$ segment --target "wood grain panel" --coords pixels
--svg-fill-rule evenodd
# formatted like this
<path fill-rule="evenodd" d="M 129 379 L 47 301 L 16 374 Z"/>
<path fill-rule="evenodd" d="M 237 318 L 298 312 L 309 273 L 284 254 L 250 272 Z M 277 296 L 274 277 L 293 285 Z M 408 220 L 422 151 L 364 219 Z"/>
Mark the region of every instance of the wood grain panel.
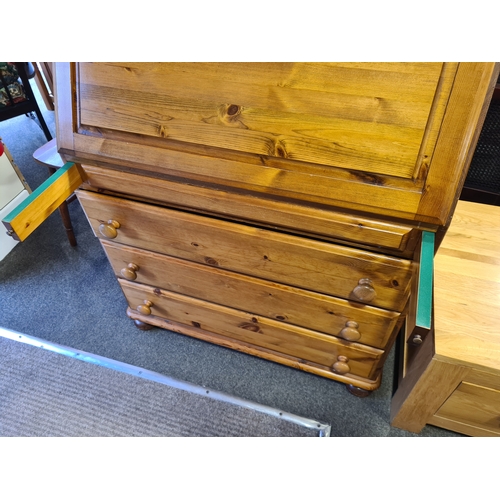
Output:
<path fill-rule="evenodd" d="M 440 359 L 447 360 L 488 371 L 498 372 L 500 368 L 500 339 L 498 333 L 498 298 L 500 294 L 500 260 L 498 254 L 500 239 L 498 228 L 500 219 L 500 207 L 484 206 L 474 203 L 458 201 L 456 214 L 436 255 L 435 262 L 435 309 L 440 313 L 436 315 L 436 354 Z"/>
<path fill-rule="evenodd" d="M 151 315 L 196 327 L 238 340 L 310 361 L 329 368 L 337 361 L 338 356 L 345 356 L 349 359 L 350 373 L 369 379 L 374 373 L 383 351 L 344 341 L 302 328 L 285 324 L 253 314 L 246 313 L 178 294 L 142 285 L 118 280 L 131 308 L 135 309 L 146 300 L 152 301 Z"/>
<path fill-rule="evenodd" d="M 317 63 L 242 63 L 238 64 L 200 63 L 125 63 L 118 65 L 81 63 L 79 89 L 81 122 L 82 126 L 105 128 L 234 150 L 255 154 L 281 157 L 326 165 L 353 168 L 406 178 L 412 177 L 442 71 L 442 63 L 427 63 L 428 72 L 400 72 L 398 64 L 380 64 L 381 68 Z"/>
<path fill-rule="evenodd" d="M 121 224 L 115 241 L 121 243 L 265 279 L 356 301 L 352 293 L 361 278 L 368 278 L 372 280 L 377 295 L 369 304 L 375 306 L 402 312 L 407 300 L 412 272 L 411 262 L 404 260 L 322 242 L 242 225 L 83 191 L 78 191 L 78 197 L 96 234 L 100 235 L 99 226 L 103 221 L 116 220 Z"/>
<path fill-rule="evenodd" d="M 178 259 L 101 240 L 102 244 L 118 278 L 123 278 L 121 271 L 131 263 L 138 267 L 134 281 L 244 311 L 251 311 L 259 315 L 282 322 L 299 326 L 342 338 L 341 332 L 347 325 L 347 321 L 354 321 L 361 336 L 357 342 L 383 349 L 393 332 L 399 317 L 398 313 L 383 310 L 350 302 L 321 294 L 298 289 Z"/>
<path fill-rule="evenodd" d="M 151 76 L 148 86 L 151 92 L 168 95 L 173 92 L 183 95 L 187 94 L 202 97 L 208 94 L 212 99 L 218 96 L 231 97 L 235 93 L 245 99 L 257 99 L 261 106 L 281 107 L 285 104 L 277 102 L 274 96 L 267 94 L 262 90 L 276 87 L 286 93 L 290 89 L 299 89 L 307 95 L 307 91 L 325 93 L 331 97 L 335 94 L 344 94 L 348 96 L 364 96 L 375 95 L 389 100 L 427 103 L 434 93 L 436 82 L 442 71 L 443 63 L 382 63 L 378 62 L 368 63 L 329 62 L 309 63 L 280 62 L 258 63 L 138 63 L 134 62 L 112 63 L 80 63 L 80 80 L 84 83 L 100 82 L 105 86 L 126 89 L 141 90 L 146 77 Z M 407 92 L 400 92 L 403 85 Z M 252 88 L 258 89 L 251 93 Z"/>
<path fill-rule="evenodd" d="M 500 391 L 500 372 L 497 371 L 492 373 L 488 372 L 483 369 L 471 369 L 466 376 L 463 381 L 472 384 L 482 386 L 498 391 Z"/>
<path fill-rule="evenodd" d="M 439 409 L 436 413 L 437 416 L 452 420 L 456 420 L 465 424 L 483 428 L 489 431 L 494 432 L 500 435 L 500 391 L 463 382 L 453 393 Z"/>
<path fill-rule="evenodd" d="M 391 425 L 412 432 L 419 433 L 439 408 L 443 402 L 457 387 L 470 369 L 462 366 L 443 362 L 433 359 L 428 360 L 426 355 L 424 360 L 419 360 L 417 355 L 417 366 L 411 366 L 407 375 L 398 389 L 391 403 Z"/>

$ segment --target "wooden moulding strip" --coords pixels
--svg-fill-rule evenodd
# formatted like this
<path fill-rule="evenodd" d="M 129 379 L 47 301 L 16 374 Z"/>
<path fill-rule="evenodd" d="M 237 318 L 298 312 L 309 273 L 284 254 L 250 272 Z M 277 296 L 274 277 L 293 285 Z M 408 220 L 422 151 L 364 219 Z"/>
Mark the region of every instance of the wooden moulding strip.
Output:
<path fill-rule="evenodd" d="M 58 170 L 44 182 L 27 198 L 3 219 L 2 222 L 16 240 L 23 241 L 76 190 L 83 180 L 78 167 L 76 163 L 66 163 L 63 167 Z"/>
<path fill-rule="evenodd" d="M 311 167 L 307 165 L 307 172 L 300 171 L 299 167 L 291 171 L 280 162 L 272 161 L 270 165 L 263 165 L 260 159 L 251 157 L 245 159 L 254 163 L 233 159 L 220 158 L 177 151 L 173 149 L 166 149 L 155 144 L 135 143 L 133 134 L 125 134 L 124 139 L 95 137 L 75 133 L 75 149 L 78 153 L 77 160 L 83 162 L 94 161 L 116 163 L 135 169 L 163 174 L 194 181 L 213 183 L 229 187 L 301 200 L 330 206 L 341 207 L 363 211 L 377 207 L 376 214 L 407 219 L 413 219 L 421 199 L 421 188 L 408 180 L 380 176 L 379 182 L 373 183 L 370 179 L 342 169 Z M 352 192 L 356 193 L 356 203 L 352 198 Z M 99 151 L 99 155 L 93 155 L 90 151 Z M 72 151 L 62 150 L 66 154 Z M 300 165 L 305 171 L 306 166 Z"/>

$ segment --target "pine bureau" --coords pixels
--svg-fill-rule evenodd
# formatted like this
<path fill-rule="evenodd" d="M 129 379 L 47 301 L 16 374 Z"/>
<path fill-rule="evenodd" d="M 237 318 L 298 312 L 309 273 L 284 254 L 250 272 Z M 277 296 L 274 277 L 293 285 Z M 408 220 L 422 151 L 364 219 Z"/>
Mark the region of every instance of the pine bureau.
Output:
<path fill-rule="evenodd" d="M 428 302 L 431 271 L 419 261 L 438 247 L 451 219 L 498 72 L 497 64 L 487 63 L 57 63 L 56 68 L 57 147 L 78 179 L 77 195 L 118 279 L 129 305 L 127 313 L 139 328 L 161 327 L 320 375 L 346 384 L 354 394 L 365 395 L 380 385 L 383 364 L 401 327 L 406 320 L 408 342 L 418 342 L 431 326 L 419 326 L 418 315 L 431 316 L 419 302 Z M 13 221 L 5 225 L 16 236 Z"/>

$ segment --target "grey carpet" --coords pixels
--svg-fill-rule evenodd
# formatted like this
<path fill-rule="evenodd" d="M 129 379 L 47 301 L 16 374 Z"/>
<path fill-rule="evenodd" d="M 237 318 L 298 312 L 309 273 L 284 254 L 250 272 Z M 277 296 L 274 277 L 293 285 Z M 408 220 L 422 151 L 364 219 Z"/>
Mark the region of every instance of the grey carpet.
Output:
<path fill-rule="evenodd" d="M 75 357 L 0 336 L 0 437 L 247 437 L 318 437 L 320 425 L 308 426 L 280 417 L 279 410 L 269 412 L 259 411 L 249 403 L 216 399 L 212 395 L 212 391 L 177 383 L 164 377 L 156 377 L 160 382 L 110 368 L 113 364 L 112 360 L 93 358 L 93 362 L 77 359 L 90 357 L 85 353 L 75 352 Z M 136 367 L 135 372 L 148 373 Z M 125 366 L 132 371 L 135 367 Z"/>
<path fill-rule="evenodd" d="M 57 343 L 141 367 L 201 386 L 329 424 L 332 436 L 368 437 L 379 436 L 458 436 L 452 432 L 427 425 L 418 435 L 391 427 L 389 420 L 394 366 L 394 352 L 389 356 L 380 388 L 367 398 L 360 399 L 348 394 L 343 385 L 317 376 L 171 332 L 156 329 L 146 332 L 139 331 L 125 315 L 127 305 L 102 248 L 93 234 L 80 206 L 76 202 L 69 205 L 78 245 L 75 249 L 69 246 L 59 215 L 55 213 L 23 243 L 18 245 L 0 264 L 0 326 Z M 31 154 L 46 141 L 36 122 L 24 116 L 0 123 L 0 133 L 33 190 L 47 177 L 47 172 L 32 160 Z M 54 113 L 44 111 L 49 127 L 54 131 Z"/>

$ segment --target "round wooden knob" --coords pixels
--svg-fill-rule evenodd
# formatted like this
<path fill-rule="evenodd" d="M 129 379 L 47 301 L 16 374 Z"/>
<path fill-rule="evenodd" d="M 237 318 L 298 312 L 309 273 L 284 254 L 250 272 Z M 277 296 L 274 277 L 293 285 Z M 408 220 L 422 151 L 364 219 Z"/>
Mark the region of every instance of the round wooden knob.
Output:
<path fill-rule="evenodd" d="M 363 278 L 359 280 L 358 285 L 354 289 L 352 293 L 359 300 L 365 302 L 370 302 L 374 300 L 377 294 L 374 288 L 373 289 L 373 284 L 371 280 L 367 278 Z"/>
<path fill-rule="evenodd" d="M 358 332 L 359 325 L 354 321 L 347 321 L 345 327 L 340 331 L 340 335 L 346 340 L 351 341 L 356 341 L 360 339 L 361 335 L 359 331 Z"/>
<path fill-rule="evenodd" d="M 133 263 L 129 263 L 125 268 L 121 269 L 120 274 L 121 272 L 122 277 L 128 280 L 132 281 L 136 280 L 137 276 L 137 271 L 139 270 L 139 266 Z"/>
<path fill-rule="evenodd" d="M 151 308 L 153 305 L 153 303 L 152 302 L 148 300 L 144 300 L 143 303 L 144 304 L 141 304 L 136 308 L 139 313 L 145 315 L 150 315 L 151 313 Z"/>
<path fill-rule="evenodd" d="M 120 223 L 114 220 L 110 220 L 106 223 L 102 223 L 99 227 L 99 231 L 101 235 L 107 238 L 112 239 L 116 238 L 117 234 L 117 229 L 121 227 Z"/>
<path fill-rule="evenodd" d="M 350 372 L 350 368 L 348 364 L 349 359 L 347 357 L 343 356 L 338 356 L 338 361 L 333 364 L 332 369 L 335 372 L 339 374 L 345 374 L 349 372 Z"/>

